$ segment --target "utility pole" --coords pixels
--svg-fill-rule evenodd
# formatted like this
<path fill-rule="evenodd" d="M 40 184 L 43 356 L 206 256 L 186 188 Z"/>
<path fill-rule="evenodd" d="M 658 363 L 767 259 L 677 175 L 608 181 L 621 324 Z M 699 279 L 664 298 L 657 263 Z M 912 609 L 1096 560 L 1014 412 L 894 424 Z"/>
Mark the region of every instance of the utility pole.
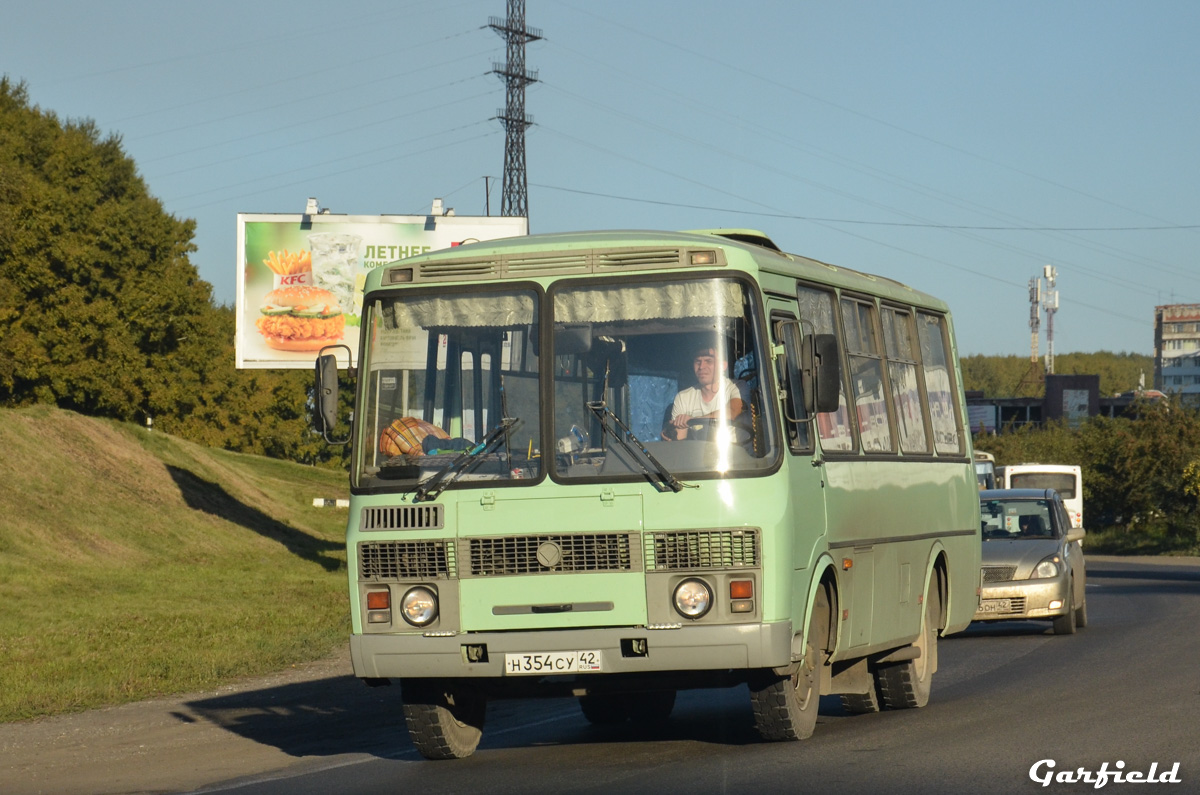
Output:
<path fill-rule="evenodd" d="M 493 63 L 493 72 L 503 78 L 506 84 L 506 108 L 497 114 L 506 131 L 504 168 L 502 180 L 501 216 L 529 217 L 528 206 L 525 143 L 525 131 L 534 121 L 525 112 L 525 86 L 538 81 L 537 72 L 525 69 L 525 44 L 542 38 L 541 31 L 525 25 L 525 0 L 507 0 L 507 19 L 489 18 L 489 26 L 507 41 L 505 64 Z"/>

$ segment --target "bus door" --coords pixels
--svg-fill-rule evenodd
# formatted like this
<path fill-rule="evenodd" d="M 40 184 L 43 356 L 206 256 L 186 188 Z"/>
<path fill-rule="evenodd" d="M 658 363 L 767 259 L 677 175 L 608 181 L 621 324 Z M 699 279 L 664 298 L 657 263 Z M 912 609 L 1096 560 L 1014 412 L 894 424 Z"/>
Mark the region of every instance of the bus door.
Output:
<path fill-rule="evenodd" d="M 809 569 L 819 552 L 819 544 L 825 535 L 827 520 L 823 486 L 824 470 L 814 459 L 814 440 L 816 425 L 805 410 L 804 387 L 800 371 L 802 334 L 794 312 L 785 302 L 773 300 L 769 302 L 773 341 L 784 346 L 785 356 L 777 361 L 776 373 L 782 393 L 782 407 L 786 440 L 788 445 L 788 482 L 790 502 L 790 514 L 794 519 L 794 570 Z M 808 583 L 797 581 L 806 596 Z"/>

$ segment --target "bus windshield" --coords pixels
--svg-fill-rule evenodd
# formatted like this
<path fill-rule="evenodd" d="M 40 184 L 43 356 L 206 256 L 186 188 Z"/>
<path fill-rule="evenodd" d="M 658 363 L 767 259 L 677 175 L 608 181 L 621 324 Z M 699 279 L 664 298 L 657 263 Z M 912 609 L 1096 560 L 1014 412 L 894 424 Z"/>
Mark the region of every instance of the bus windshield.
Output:
<path fill-rule="evenodd" d="M 364 489 L 414 488 L 421 484 L 529 479 L 541 476 L 539 374 L 537 349 L 539 298 L 537 291 L 475 288 L 470 291 L 407 292 L 380 299 L 365 308 L 363 327 L 367 337 L 363 360 L 364 382 L 353 476 L 354 485 Z"/>
<path fill-rule="evenodd" d="M 1013 474 L 1010 479 L 1010 487 L 1016 489 L 1055 489 L 1064 500 L 1070 500 L 1075 498 L 1075 475 L 1068 473 L 1036 472 Z"/>
<path fill-rule="evenodd" d="M 373 301 L 364 314 L 363 395 L 354 483 L 363 490 L 416 490 L 418 496 L 471 482 L 537 480 L 547 473 L 559 481 L 647 479 L 679 490 L 675 476 L 720 477 L 771 470 L 778 456 L 777 434 L 763 400 L 758 310 L 743 282 L 728 278 L 657 279 L 629 283 L 561 282 L 545 300 L 536 289 L 411 290 Z M 552 356 L 540 356 L 542 315 L 551 328 Z M 542 440 L 542 413 L 550 413 L 552 438 Z"/>
<path fill-rule="evenodd" d="M 554 475 L 560 479 L 649 477 L 670 480 L 670 475 L 718 476 L 767 470 L 776 462 L 776 434 L 763 403 L 760 367 L 762 357 L 755 306 L 742 282 L 728 278 L 638 280 L 628 284 L 564 283 L 552 292 L 554 434 L 555 442 Z"/>

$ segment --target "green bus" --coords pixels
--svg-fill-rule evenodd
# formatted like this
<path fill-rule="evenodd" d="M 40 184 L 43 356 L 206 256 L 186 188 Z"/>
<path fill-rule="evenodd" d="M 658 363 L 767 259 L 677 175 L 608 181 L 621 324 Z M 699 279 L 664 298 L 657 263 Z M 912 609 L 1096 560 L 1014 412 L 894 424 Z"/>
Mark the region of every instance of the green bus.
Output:
<path fill-rule="evenodd" d="M 798 740 L 814 732 L 820 694 L 838 694 L 851 713 L 924 706 L 937 665 L 937 637 L 966 628 L 977 609 L 980 570 L 979 503 L 951 317 L 945 303 L 894 281 L 784 253 L 765 235 L 750 229 L 679 232 L 619 231 L 540 235 L 476 243 L 394 262 L 374 270 L 366 279 L 351 431 L 351 492 L 347 539 L 353 670 L 370 686 L 399 683 L 410 738 L 425 758 L 465 758 L 478 747 L 489 699 L 538 696 L 577 697 L 584 717 L 595 724 L 664 722 L 680 689 L 747 686 L 758 731 L 765 740 Z M 332 442 L 338 420 L 338 362 L 325 352 L 316 361 L 316 425 Z"/>

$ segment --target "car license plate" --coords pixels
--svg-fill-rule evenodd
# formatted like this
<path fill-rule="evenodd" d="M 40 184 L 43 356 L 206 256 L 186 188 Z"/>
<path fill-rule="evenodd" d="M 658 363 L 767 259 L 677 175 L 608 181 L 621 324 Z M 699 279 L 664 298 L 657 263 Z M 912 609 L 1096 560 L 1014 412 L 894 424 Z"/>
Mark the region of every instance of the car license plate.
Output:
<path fill-rule="evenodd" d="M 580 672 L 594 672 L 602 670 L 602 656 L 599 650 L 572 651 L 537 653 L 505 653 L 505 674 L 510 675 L 537 675 L 564 674 Z"/>
<path fill-rule="evenodd" d="M 989 613 L 1004 613 L 1011 612 L 1011 599 L 1003 598 L 1005 599 L 991 599 L 983 600 L 980 607 L 980 612 Z"/>

